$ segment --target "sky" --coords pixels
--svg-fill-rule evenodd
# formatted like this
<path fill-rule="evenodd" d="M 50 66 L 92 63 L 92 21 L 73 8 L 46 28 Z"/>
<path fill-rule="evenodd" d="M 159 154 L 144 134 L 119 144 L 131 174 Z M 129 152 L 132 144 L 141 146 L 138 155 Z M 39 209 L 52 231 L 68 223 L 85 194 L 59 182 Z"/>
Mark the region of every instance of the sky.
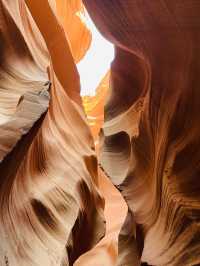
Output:
<path fill-rule="evenodd" d="M 87 24 L 92 33 L 92 42 L 90 47 L 84 58 L 77 64 L 78 70 L 80 75 L 81 85 L 81 96 L 88 95 L 93 96 L 98 85 L 102 79 L 109 69 L 111 63 L 114 57 L 114 49 L 113 45 L 106 40 L 99 32 L 92 21 L 88 14 L 86 13 Z"/>

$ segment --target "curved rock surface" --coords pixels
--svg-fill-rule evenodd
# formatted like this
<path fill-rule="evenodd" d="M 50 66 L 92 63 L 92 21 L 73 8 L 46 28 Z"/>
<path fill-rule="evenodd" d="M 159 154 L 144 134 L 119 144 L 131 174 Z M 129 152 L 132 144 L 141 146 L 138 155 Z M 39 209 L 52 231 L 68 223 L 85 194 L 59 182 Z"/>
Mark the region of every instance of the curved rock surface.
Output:
<path fill-rule="evenodd" d="M 200 136 L 199 117 L 200 111 L 199 82 L 200 66 L 200 2 L 196 0 L 134 0 L 77 0 L 0 0 L 0 238 L 0 265 L 4 266 L 137 266 L 141 265 L 170 266 L 191 266 L 200 265 L 200 188 L 199 178 L 200 166 Z M 88 50 L 93 37 L 84 21 L 85 6 L 100 31 L 115 47 L 115 57 L 110 70 L 102 80 L 94 97 L 85 97 L 81 100 L 79 75 L 76 66 Z"/>
<path fill-rule="evenodd" d="M 94 150 L 94 144 L 81 103 L 79 77 L 65 32 L 57 18 L 54 3 L 45 0 L 39 1 L 6 1 L 1 3 L 2 23 L 8 24 L 11 28 L 4 26 L 2 31 L 5 35 L 5 44 L 1 53 L 2 59 L 2 95 L 8 98 L 8 103 L 2 99 L 1 109 L 7 121 L 1 120 L 0 132 L 2 132 L 1 145 L 5 145 L 5 138 L 9 141 L 9 149 L 7 153 L 15 146 L 0 164 L 0 207 L 0 234 L 2 240 L 0 244 L 0 265 L 26 266 L 30 265 L 72 265 L 79 256 L 93 247 L 104 235 L 104 217 L 103 213 L 104 201 L 99 190 L 96 156 Z M 9 129 L 15 136 L 5 135 L 4 124 L 9 123 Z M 32 39 L 28 43 L 25 37 L 31 32 Z M 19 140 L 18 127 L 21 134 L 28 133 Z M 23 31 L 24 27 L 24 20 L 30 26 Z M 46 89 L 49 85 L 50 101 Z M 17 6 L 19 14 L 13 11 Z M 37 59 L 45 64 L 38 64 Z M 43 12 L 38 12 L 40 7 Z M 39 34 L 40 38 L 35 37 Z M 13 34 L 17 35 L 9 37 Z"/>
<path fill-rule="evenodd" d="M 136 240 L 141 261 L 153 265 L 168 265 L 172 266 L 185 265 L 200 265 L 200 234 L 199 219 L 200 209 L 199 194 L 200 190 L 198 178 L 199 172 L 199 144 L 200 131 L 199 122 L 200 102 L 199 93 L 200 53 L 200 1 L 173 1 L 132 1 L 114 0 L 108 1 L 84 0 L 86 7 L 101 32 L 111 41 L 115 44 L 116 56 L 111 68 L 111 94 L 108 102 L 105 107 L 105 122 L 103 129 L 100 162 L 104 170 L 122 193 L 133 215 L 132 222 L 136 224 Z M 134 265 L 134 258 L 128 262 L 124 261 L 120 265 Z"/>

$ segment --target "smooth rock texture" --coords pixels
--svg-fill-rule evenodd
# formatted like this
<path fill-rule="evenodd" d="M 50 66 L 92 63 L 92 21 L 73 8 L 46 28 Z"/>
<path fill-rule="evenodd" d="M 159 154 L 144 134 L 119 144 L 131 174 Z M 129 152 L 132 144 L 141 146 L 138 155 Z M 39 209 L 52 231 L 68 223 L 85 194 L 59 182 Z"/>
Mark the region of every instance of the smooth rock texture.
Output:
<path fill-rule="evenodd" d="M 0 233 L 1 237 L 0 250 L 0 265 L 30 266 L 43 265 L 72 265 L 79 256 L 95 246 L 105 233 L 105 221 L 103 212 L 104 201 L 99 190 L 97 164 L 93 141 L 81 103 L 79 77 L 67 38 L 64 30 L 58 19 L 53 1 L 19 1 L 1 1 L 3 39 L 6 45 L 2 45 L 1 58 L 2 74 L 2 88 L 1 113 L 5 116 L 1 122 L 0 132 L 2 132 L 1 147 L 9 142 L 9 153 L 0 164 L 0 218 Z M 16 137 L 8 135 L 4 128 L 9 123 L 9 131 L 16 132 Z M 27 133 L 19 140 L 18 127 L 21 134 Z M 31 33 L 30 43 L 24 38 Z M 29 23 L 29 27 L 25 29 L 26 23 Z"/>
<path fill-rule="evenodd" d="M 199 124 L 200 104 L 199 90 L 200 82 L 200 2 L 195 0 L 88 0 L 8 0 L 0 0 L 0 239 L 0 266 L 137 266 L 141 265 L 168 266 L 194 266 L 200 264 L 200 185 L 199 181 L 200 163 L 200 128 Z M 79 74 L 77 70 L 76 63 L 82 60 L 92 41 L 92 34 L 84 22 L 85 7 L 102 34 L 115 45 L 115 58 L 108 73 L 103 77 L 94 97 L 81 97 Z"/>
<path fill-rule="evenodd" d="M 105 107 L 105 122 L 101 136 L 100 162 L 104 170 L 118 187 L 125 199 L 132 214 L 132 223 L 136 225 L 136 241 L 141 262 L 145 262 L 149 265 L 168 265 L 172 266 L 185 265 L 200 265 L 200 236 L 199 217 L 200 211 L 199 194 L 200 190 L 198 178 L 199 172 L 199 149 L 200 129 L 199 124 L 200 102 L 199 92 L 200 54 L 200 2 L 195 0 L 188 1 L 178 0 L 135 1 L 127 0 L 84 0 L 85 5 L 100 31 L 111 41 L 115 44 L 116 50 L 115 59 L 111 68 L 111 95 Z M 136 255 L 127 264 L 125 260 L 120 265 L 135 265 Z M 123 250 L 123 246 L 119 245 L 119 249 Z"/>

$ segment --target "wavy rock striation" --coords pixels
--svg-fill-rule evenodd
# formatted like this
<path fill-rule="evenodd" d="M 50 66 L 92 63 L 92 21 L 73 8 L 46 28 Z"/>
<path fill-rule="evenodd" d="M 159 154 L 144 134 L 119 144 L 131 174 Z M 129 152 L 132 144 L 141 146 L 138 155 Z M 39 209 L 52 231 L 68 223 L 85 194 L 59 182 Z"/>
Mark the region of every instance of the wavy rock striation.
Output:
<path fill-rule="evenodd" d="M 115 57 L 110 69 L 98 87 L 96 96 L 92 98 L 85 97 L 82 104 L 79 75 L 75 64 L 81 60 L 90 46 L 92 36 L 84 21 L 84 6 L 80 0 L 0 0 L 0 237 L 0 265 L 27 266 L 127 266 L 138 265 L 187 266 L 200 265 L 200 185 L 198 181 L 200 169 L 200 129 L 199 124 L 200 102 L 199 92 L 200 56 L 200 2 L 196 0 L 157 0 L 153 1 L 137 0 L 87 0 L 83 1 L 95 23 L 104 36 L 115 45 Z"/>
<path fill-rule="evenodd" d="M 0 250 L 0 265 L 28 266 L 45 265 L 72 265 L 79 256 L 94 246 L 104 235 L 104 217 L 103 213 L 104 201 L 99 191 L 96 155 L 94 151 L 94 144 L 81 103 L 79 77 L 65 32 L 58 20 L 54 3 L 46 0 L 30 1 L 14 0 L 16 1 L 1 1 L 0 17 L 1 21 L 1 65 L 0 73 L 2 77 L 0 84 L 2 98 L 0 135 L 1 153 L 4 158 L 0 165 L 0 233 L 1 237 Z"/>
<path fill-rule="evenodd" d="M 132 1 L 114 0 L 108 1 L 84 0 L 87 9 L 101 32 L 111 41 L 115 44 L 116 50 L 115 59 L 111 68 L 111 82 L 112 92 L 108 102 L 105 107 L 105 123 L 103 127 L 101 155 L 101 165 L 114 183 L 121 191 L 128 204 L 132 217 L 132 224 L 136 223 L 136 232 L 135 236 L 141 261 L 153 265 L 168 265 L 172 266 L 185 265 L 200 265 L 200 235 L 199 218 L 200 210 L 199 195 L 200 189 L 198 179 L 200 167 L 199 163 L 200 131 L 199 124 L 200 100 L 199 96 L 200 50 L 200 1 L 170 1 Z M 133 256 L 132 260 L 121 262 L 120 265 L 133 265 L 135 259 Z"/>

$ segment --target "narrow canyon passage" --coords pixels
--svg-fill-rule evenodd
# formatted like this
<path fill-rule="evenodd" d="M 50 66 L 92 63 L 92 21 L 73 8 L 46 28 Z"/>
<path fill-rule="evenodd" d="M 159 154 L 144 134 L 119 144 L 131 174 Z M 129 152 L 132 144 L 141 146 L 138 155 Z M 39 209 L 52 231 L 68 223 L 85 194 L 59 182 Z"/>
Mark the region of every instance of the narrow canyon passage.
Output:
<path fill-rule="evenodd" d="M 196 0 L 35 0 L 0 0 L 0 240 L 0 266 L 137 266 L 141 265 L 164 266 L 191 266 L 200 265 L 200 127 L 199 123 L 200 109 L 200 1 Z"/>

